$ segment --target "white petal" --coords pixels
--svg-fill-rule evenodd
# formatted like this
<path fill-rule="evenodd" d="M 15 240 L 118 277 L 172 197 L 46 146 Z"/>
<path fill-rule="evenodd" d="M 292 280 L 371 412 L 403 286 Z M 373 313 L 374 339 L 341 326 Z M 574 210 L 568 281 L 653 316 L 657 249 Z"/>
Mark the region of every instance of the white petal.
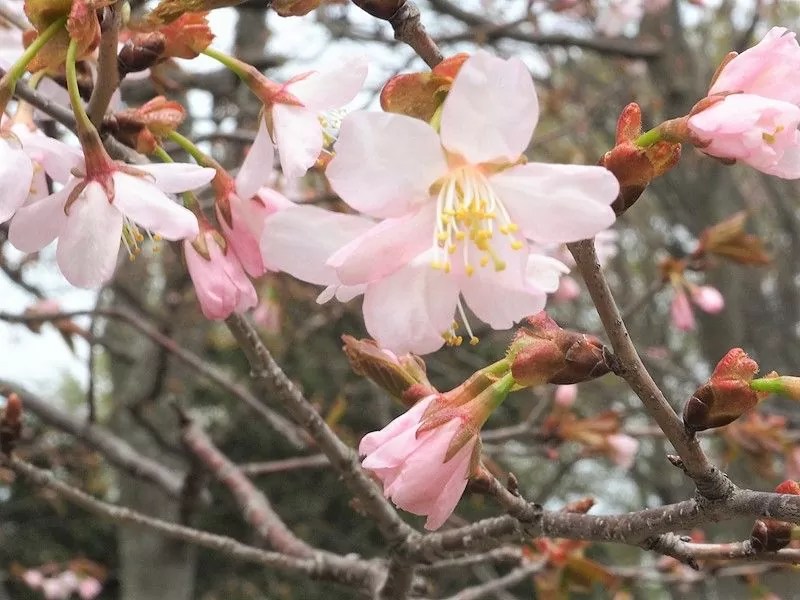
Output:
<path fill-rule="evenodd" d="M 274 147 L 266 127 L 265 119 L 261 118 L 258 132 L 249 151 L 245 157 L 241 167 L 236 177 L 236 191 L 242 198 L 247 200 L 256 194 L 261 187 L 268 183 L 271 177 L 274 164 Z"/>
<path fill-rule="evenodd" d="M 449 150 L 462 155 L 472 164 L 502 160 L 515 161 L 521 156 L 529 144 L 539 116 L 538 101 L 531 76 L 526 66 L 517 58 L 503 60 L 484 51 L 478 51 L 463 64 L 445 101 L 441 123 L 442 144 Z"/>
<path fill-rule="evenodd" d="M 319 72 L 314 72 L 296 82 L 287 85 L 287 91 L 296 97 L 309 109 L 315 111 L 321 111 L 339 108 L 350 102 L 360 90 L 366 77 L 368 68 L 367 61 L 362 57 L 352 57 L 345 60 L 339 65 L 332 69 Z"/>
<path fill-rule="evenodd" d="M 307 282 L 322 285 L 338 285 L 339 281 L 333 268 L 325 264 L 327 260 L 335 251 L 365 232 L 375 224 L 371 221 L 358 216 L 336 213 L 314 206 L 295 206 L 275 213 L 266 219 L 261 240 L 261 249 L 265 264 L 269 270 L 286 272 L 297 278 Z"/>
<path fill-rule="evenodd" d="M 0 223 L 4 222 L 11 218 L 15 211 L 24 204 L 30 193 L 33 180 L 34 168 L 30 158 L 20 149 L 12 147 L 8 143 L 0 141 L 0 194 Z"/>
<path fill-rule="evenodd" d="M 336 155 L 326 169 L 326 174 L 335 192 L 354 209 L 378 217 L 396 217 L 408 213 L 414 205 L 429 199 L 429 187 L 448 170 L 437 133 L 427 124 L 417 119 L 398 114 L 358 111 L 349 115 L 344 119 L 335 149 Z"/>
<path fill-rule="evenodd" d="M 281 104 L 276 104 L 272 110 L 275 140 L 278 149 L 281 166 L 284 176 L 291 179 L 304 175 L 308 169 L 316 163 L 323 146 L 323 137 L 322 128 L 315 113 L 305 108 Z"/>
<path fill-rule="evenodd" d="M 57 262 L 66 279 L 77 287 L 89 288 L 98 286 L 110 280 L 115 270 L 122 231 L 123 219 L 122 215 L 107 198 L 101 186 L 96 183 L 90 183 L 70 208 L 64 227 L 59 237 L 57 252 Z"/>
<path fill-rule="evenodd" d="M 169 240 L 176 240 L 195 237 L 199 232 L 197 220 L 193 213 L 171 199 L 147 179 L 116 172 L 113 176 L 115 187 L 115 197 L 113 203 L 120 212 L 145 229 L 154 232 Z"/>
<path fill-rule="evenodd" d="M 559 289 L 561 275 L 569 273 L 569 268 L 561 262 L 551 257 L 539 254 L 531 253 L 528 258 L 526 270 L 526 279 L 529 285 L 547 293 L 552 293 Z"/>
<path fill-rule="evenodd" d="M 328 265 L 334 267 L 341 282 L 347 284 L 365 283 L 385 277 L 408 263 L 421 253 L 432 246 L 435 224 L 436 206 L 431 202 L 410 216 L 384 220 L 333 254 L 328 261 Z"/>
<path fill-rule="evenodd" d="M 72 177 L 72 170 L 84 170 L 84 160 L 82 152 L 78 149 L 38 132 L 31 132 L 23 125 L 17 125 L 12 129 L 19 138 L 25 151 L 31 158 L 42 166 L 50 177 L 57 182 L 64 184 Z"/>
<path fill-rule="evenodd" d="M 33 202 L 19 209 L 11 221 L 9 229 L 9 240 L 13 246 L 23 252 L 35 252 L 42 249 L 58 237 L 66 222 L 64 207 L 69 195 L 79 181 L 74 179 L 60 191 Z"/>
<path fill-rule="evenodd" d="M 452 325 L 458 294 L 456 278 L 430 267 L 432 257 L 426 252 L 410 264 L 387 278 L 368 285 L 364 297 L 363 310 L 367 330 L 381 347 L 399 354 L 410 352 L 425 354 L 436 350 L 443 345 L 442 334 Z"/>
<path fill-rule="evenodd" d="M 609 205 L 616 199 L 619 188 L 617 180 L 607 169 L 597 166 L 567 165 L 531 163 L 512 168 L 492 177 L 490 181 L 493 188 L 507 208 L 513 220 L 528 238 L 544 244 L 570 242 L 588 238 L 611 225 L 616 218 Z"/>
<path fill-rule="evenodd" d="M 506 265 L 505 269 L 496 272 L 491 264 L 485 267 L 478 267 L 472 276 L 461 278 L 461 292 L 467 304 L 477 317 L 495 329 L 507 329 L 524 317 L 538 312 L 544 308 L 546 297 L 543 292 L 528 285 L 526 270 L 528 262 L 527 248 L 512 250 L 509 245 L 502 243 L 495 245 L 495 250 Z"/>
<path fill-rule="evenodd" d="M 217 172 L 213 169 L 186 163 L 154 163 L 150 164 L 135 165 L 135 169 L 144 171 L 153 177 L 155 186 L 163 192 L 168 193 L 178 193 L 196 189 L 210 182 Z"/>

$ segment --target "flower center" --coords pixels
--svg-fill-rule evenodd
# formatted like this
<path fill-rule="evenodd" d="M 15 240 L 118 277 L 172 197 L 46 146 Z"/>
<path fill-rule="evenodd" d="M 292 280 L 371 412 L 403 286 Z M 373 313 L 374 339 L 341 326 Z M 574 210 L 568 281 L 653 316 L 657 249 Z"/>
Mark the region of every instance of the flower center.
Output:
<path fill-rule="evenodd" d="M 161 236 L 153 233 L 145 229 L 146 237 L 136 224 L 128 218 L 124 217 L 121 239 L 129 255 L 129 260 L 134 261 L 138 255 L 142 253 L 142 246 L 146 239 L 150 240 L 152 244 L 151 247 L 154 254 L 160 252 L 160 246 Z"/>
<path fill-rule="evenodd" d="M 474 259 L 481 268 L 491 264 L 497 272 L 506 269 L 506 264 L 492 243 L 498 239 L 497 233 L 506 238 L 512 250 L 520 250 L 524 244 L 516 234 L 519 229 L 482 172 L 474 166 L 469 165 L 452 170 L 443 180 L 438 181 L 437 210 L 435 229 L 433 235 L 434 259 L 431 266 L 449 273 L 452 268 L 452 259 L 460 246 L 464 272 L 470 277 L 475 271 Z"/>

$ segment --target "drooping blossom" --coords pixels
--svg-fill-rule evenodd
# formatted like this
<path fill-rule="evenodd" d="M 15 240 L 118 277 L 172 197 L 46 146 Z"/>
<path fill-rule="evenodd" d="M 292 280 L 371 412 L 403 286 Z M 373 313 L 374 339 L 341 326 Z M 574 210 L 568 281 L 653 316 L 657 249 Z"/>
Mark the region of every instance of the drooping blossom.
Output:
<path fill-rule="evenodd" d="M 724 159 L 741 161 L 765 173 L 789 179 L 800 179 L 800 87 L 796 75 L 800 68 L 800 50 L 795 33 L 780 27 L 773 27 L 757 45 L 736 56 L 723 65 L 704 102 L 709 105 L 694 112 L 688 119 L 689 130 L 703 144 L 702 149 L 707 154 Z"/>
<path fill-rule="evenodd" d="M 229 176 L 224 169 L 218 169 L 214 182 L 216 193 L 215 209 L 218 220 L 226 239 L 248 275 L 255 278 L 264 274 L 266 270 L 259 245 L 266 218 L 278 210 L 289 207 L 293 204 L 278 192 L 266 187 L 259 187 L 258 178 L 253 177 L 255 167 L 251 165 L 252 169 L 247 169 L 243 166 L 235 180 Z M 257 140 L 244 164 L 256 159 L 249 157 L 253 154 L 259 155 L 262 149 L 255 145 L 268 143 L 268 139 Z"/>
<path fill-rule="evenodd" d="M 78 594 L 82 600 L 92 600 L 98 596 L 102 590 L 102 585 L 100 581 L 93 577 L 86 577 L 81 579 L 78 585 Z"/>
<path fill-rule="evenodd" d="M 547 293 L 557 290 L 559 277 L 568 270 L 561 262 L 543 254 L 538 248 L 590 237 L 615 221 L 610 205 L 618 193 L 617 179 L 602 167 L 569 165 L 521 164 L 538 117 L 538 103 L 530 74 L 519 59 L 502 60 L 480 50 L 463 64 L 442 107 L 440 133 L 424 122 L 399 114 L 355 112 L 345 118 L 327 175 L 335 192 L 353 208 L 381 221 L 342 246 L 343 233 L 305 222 L 320 237 L 335 237 L 337 250 L 328 260 L 324 272 L 334 282 L 308 278 L 299 273 L 294 247 L 272 237 L 295 238 L 302 229 L 280 234 L 279 216 L 270 218 L 261 243 L 267 261 L 303 280 L 343 287 L 351 292 L 364 291 L 363 310 L 368 331 L 381 346 L 399 352 L 427 353 L 461 338 L 454 332 L 453 315 L 459 311 L 469 337 L 476 341 L 466 320 L 460 294 L 476 316 L 498 330 L 511 327 L 516 320 L 543 309 Z"/>
<path fill-rule="evenodd" d="M 34 163 L 24 150 L 20 140 L 13 135 L 7 134 L 0 136 L 0 187 L 4 191 L 0 197 L 0 223 L 8 221 L 13 215 L 29 198 L 34 178 Z"/>
<path fill-rule="evenodd" d="M 352 58 L 325 72 L 314 71 L 299 75 L 282 84 L 276 83 L 254 74 L 256 80 L 249 83 L 264 104 L 264 115 L 251 151 L 241 170 L 243 177 L 257 182 L 256 188 L 266 183 L 270 177 L 276 145 L 278 150 L 282 170 L 287 179 L 301 176 L 316 162 L 323 148 L 324 142 L 323 125 L 320 121 L 320 113 L 340 108 L 352 100 L 361 88 L 367 73 L 367 62 L 362 58 Z"/>
<path fill-rule="evenodd" d="M 178 240 L 198 235 L 198 223 L 194 215 L 167 195 L 197 188 L 209 182 L 214 176 L 214 170 L 181 163 L 138 165 L 134 168 L 110 160 L 103 154 L 86 161 L 80 152 L 61 143 L 59 156 L 45 162 L 48 173 L 63 186 L 59 191 L 17 210 L 10 224 L 9 241 L 22 252 L 36 252 L 58 238 L 57 262 L 66 279 L 75 286 L 88 288 L 100 285 L 111 278 L 115 269 L 121 240 L 132 257 L 138 252 L 144 237 L 139 227 L 163 239 Z"/>
<path fill-rule="evenodd" d="M 440 426 L 417 434 L 426 411 L 437 396 L 433 395 L 418 401 L 412 408 L 380 430 L 366 435 L 360 442 L 359 454 L 365 457 L 361 465 L 372 473 L 382 482 L 385 495 L 399 507 L 411 513 L 427 516 L 425 528 L 431 530 L 441 527 L 453 511 L 466 487 L 473 453 L 477 440 L 476 435 L 450 459 L 445 460 L 448 449 L 461 424 L 456 418 Z"/>
<path fill-rule="evenodd" d="M 192 240 L 186 239 L 183 243 L 184 253 L 188 269 L 204 316 L 209 319 L 220 320 L 227 318 L 232 312 L 246 310 L 256 305 L 258 300 L 254 286 L 244 270 L 240 261 L 222 236 L 208 225 L 203 223 L 203 231 Z"/>
<path fill-rule="evenodd" d="M 595 26 L 598 31 L 609 37 L 616 37 L 621 35 L 632 24 L 638 24 L 642 17 L 644 12 L 643 0 L 607 0 L 600 5 L 595 22 Z"/>
<path fill-rule="evenodd" d="M 683 331 L 690 331 L 694 329 L 696 324 L 691 304 L 693 303 L 700 309 L 709 314 L 716 314 L 724 309 L 724 298 L 717 288 L 709 285 L 698 286 L 689 284 L 687 290 L 682 286 L 677 287 L 670 306 L 671 319 L 674 326 Z"/>

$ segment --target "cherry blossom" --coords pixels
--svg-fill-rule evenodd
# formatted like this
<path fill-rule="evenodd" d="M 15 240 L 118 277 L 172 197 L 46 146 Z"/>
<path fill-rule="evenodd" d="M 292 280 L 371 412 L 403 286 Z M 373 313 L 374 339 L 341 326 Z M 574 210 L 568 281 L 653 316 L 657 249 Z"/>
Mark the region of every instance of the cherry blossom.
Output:
<path fill-rule="evenodd" d="M 461 427 L 460 419 L 453 419 L 437 427 L 416 434 L 425 413 L 437 395 L 431 395 L 419 401 L 408 411 L 391 422 L 381 430 L 365 435 L 359 446 L 359 454 L 365 457 L 361 465 L 380 480 L 384 487 L 384 494 L 399 507 L 412 513 L 427 516 L 425 528 L 432 531 L 441 527 L 453 511 L 466 487 L 473 453 L 478 438 L 474 435 L 449 461 L 445 458 L 451 443 Z"/>
<path fill-rule="evenodd" d="M 442 108 L 440 132 L 422 121 L 398 114 L 355 112 L 344 119 L 335 155 L 326 172 L 333 188 L 351 207 L 382 221 L 337 251 L 327 262 L 344 286 L 366 285 L 363 308 L 367 329 L 380 345 L 395 351 L 425 353 L 438 349 L 444 341 L 460 341 L 453 328 L 453 313 L 459 312 L 471 341 L 477 341 L 468 326 L 459 294 L 476 316 L 496 329 L 508 328 L 525 315 L 538 312 L 545 304 L 546 294 L 557 290 L 560 275 L 569 270 L 559 261 L 544 255 L 539 247 L 588 238 L 612 224 L 615 216 L 609 206 L 620 189 L 614 176 L 603 167 L 525 163 L 524 155 L 538 118 L 538 103 L 530 74 L 519 59 L 502 60 L 480 50 L 464 63 Z"/>
<path fill-rule="evenodd" d="M 632 467 L 639 447 L 639 443 L 637 439 L 625 434 L 612 434 L 606 439 L 609 449 L 611 458 L 617 466 L 627 470 Z"/>
<path fill-rule="evenodd" d="M 362 57 L 347 60 L 325 72 L 311 72 L 296 76 L 282 85 L 258 78 L 258 94 L 264 103 L 264 115 L 252 148 L 242 167 L 240 176 L 251 182 L 257 182 L 255 188 L 259 187 L 268 181 L 274 161 L 274 150 L 277 145 L 282 172 L 288 178 L 301 177 L 317 160 L 323 148 L 324 142 L 323 125 L 320 121 L 320 113 L 340 108 L 352 100 L 361 88 L 367 73 L 367 63 Z"/>
<path fill-rule="evenodd" d="M 776 26 L 756 45 L 725 63 L 709 91 L 709 106 L 695 112 L 688 120 L 689 131 L 703 144 L 702 149 L 707 154 L 725 159 L 741 161 L 765 173 L 789 179 L 800 179 L 800 87 L 795 76 L 800 69 L 800 50 L 795 33 Z"/>
<path fill-rule="evenodd" d="M 597 16 L 595 20 L 595 26 L 597 30 L 607 36 L 612 37 L 620 36 L 625 30 L 629 24 L 638 23 L 641 19 L 644 13 L 644 9 L 643 0 L 608 0 L 599 7 Z"/>
<path fill-rule="evenodd" d="M 683 331 L 689 331 L 694 329 L 696 325 L 691 303 L 693 303 L 708 314 L 716 314 L 723 310 L 725 304 L 724 298 L 718 289 L 710 285 L 698 286 L 690 284 L 679 284 L 671 303 L 670 312 L 673 325 Z M 683 285 L 688 286 L 688 293 L 683 289 Z"/>
<path fill-rule="evenodd" d="M 109 280 L 115 269 L 120 242 L 124 242 L 131 257 L 136 255 L 144 238 L 139 227 L 163 239 L 178 240 L 198 235 L 198 224 L 194 215 L 167 195 L 197 188 L 209 182 L 214 176 L 214 170 L 181 163 L 138 165 L 134 168 L 108 161 L 99 166 L 92 163 L 91 175 L 76 176 L 69 173 L 87 173 L 87 165 L 81 153 L 62 144 L 56 165 L 48 171 L 57 181 L 65 181 L 64 186 L 56 192 L 17 210 L 10 224 L 9 241 L 22 252 L 36 252 L 58 238 L 57 262 L 66 279 L 75 286 L 88 288 L 98 286 Z M 54 163 L 52 156 L 46 163 Z"/>
<path fill-rule="evenodd" d="M 193 282 L 203 314 L 209 319 L 220 320 L 227 318 L 232 312 L 245 310 L 254 307 L 258 301 L 254 286 L 246 274 L 240 261 L 218 232 L 204 224 L 204 231 L 193 240 L 186 239 L 183 244 L 188 271 Z"/>

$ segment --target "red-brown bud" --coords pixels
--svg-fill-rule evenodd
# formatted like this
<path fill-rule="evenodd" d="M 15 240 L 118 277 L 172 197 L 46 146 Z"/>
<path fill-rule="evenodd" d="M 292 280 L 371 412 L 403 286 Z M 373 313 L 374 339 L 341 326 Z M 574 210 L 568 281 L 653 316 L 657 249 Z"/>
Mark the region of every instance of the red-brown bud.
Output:
<path fill-rule="evenodd" d="M 740 211 L 728 218 L 704 230 L 700 238 L 699 245 L 695 255 L 712 254 L 722 257 L 737 263 L 748 265 L 765 265 L 771 261 L 763 246 L 761 239 L 754 235 L 746 233 L 744 227 L 748 215 L 746 211 Z"/>
<path fill-rule="evenodd" d="M 661 141 L 647 147 L 639 147 L 634 142 L 641 134 L 641 110 L 637 103 L 631 103 L 625 107 L 620 115 L 617 126 L 616 145 L 601 158 L 600 163 L 612 172 L 620 183 L 620 192 L 612 207 L 619 216 L 633 205 L 653 179 L 664 174 L 678 163 L 682 149 L 679 143 Z"/>
<path fill-rule="evenodd" d="M 405 0 L 352 0 L 354 4 L 372 16 L 382 20 L 387 20 L 391 19 L 405 2 Z"/>
<path fill-rule="evenodd" d="M 21 434 L 22 404 L 21 400 L 15 392 L 8 395 L 7 402 L 0 421 L 0 450 L 4 454 L 9 455 L 12 451 Z"/>
<path fill-rule="evenodd" d="M 766 551 L 774 552 L 786 547 L 791 541 L 791 534 L 793 526 L 791 523 L 769 519 L 764 519 L 755 521 L 750 538 L 751 543 L 754 549 L 759 552 Z"/>
<path fill-rule="evenodd" d="M 686 428 L 692 431 L 697 431 L 724 426 L 732 422 L 757 405 L 762 395 L 751 389 L 749 383 L 758 370 L 758 365 L 741 348 L 734 348 L 727 353 L 717 365 L 709 381 L 700 387 L 684 406 L 683 418 Z"/>
<path fill-rule="evenodd" d="M 280 16 L 288 17 L 289 16 L 302 16 L 307 14 L 311 11 L 315 9 L 321 4 L 322 0 L 273 0 L 272 7 Z"/>
<path fill-rule="evenodd" d="M 150 68 L 163 58 L 166 47 L 166 39 L 163 33 L 159 32 L 136 33 L 125 42 L 118 54 L 118 67 L 121 78 L 130 73 L 143 71 Z"/>
<path fill-rule="evenodd" d="M 463 64 L 469 57 L 465 52 L 445 59 L 429 72 L 403 74 L 393 77 L 385 84 L 380 97 L 381 105 L 384 111 L 407 115 L 429 122 L 446 97 L 454 79 Z"/>
<path fill-rule="evenodd" d="M 545 383 L 562 384 L 572 384 L 594 379 L 610 372 L 611 353 L 596 336 L 562 329 L 543 311 L 535 315 L 527 318 L 516 334 L 514 340 L 508 349 L 508 357 L 511 362 L 511 371 L 518 384 L 526 387 Z"/>
<path fill-rule="evenodd" d="M 368 378 L 408 407 L 412 406 L 419 400 L 437 392 L 427 379 L 425 364 L 419 357 L 410 354 L 399 357 L 388 351 L 382 349 L 371 339 L 358 340 L 345 334 L 342 338 L 344 343 L 343 350 L 348 358 L 354 372 Z"/>
<path fill-rule="evenodd" d="M 181 124 L 185 117 L 186 113 L 182 105 L 174 101 L 170 101 L 162 96 L 157 96 L 140 107 L 126 110 L 116 114 L 114 119 L 117 136 L 120 140 L 134 148 L 138 151 L 147 154 L 152 153 L 158 145 L 158 139 L 167 135 Z"/>

